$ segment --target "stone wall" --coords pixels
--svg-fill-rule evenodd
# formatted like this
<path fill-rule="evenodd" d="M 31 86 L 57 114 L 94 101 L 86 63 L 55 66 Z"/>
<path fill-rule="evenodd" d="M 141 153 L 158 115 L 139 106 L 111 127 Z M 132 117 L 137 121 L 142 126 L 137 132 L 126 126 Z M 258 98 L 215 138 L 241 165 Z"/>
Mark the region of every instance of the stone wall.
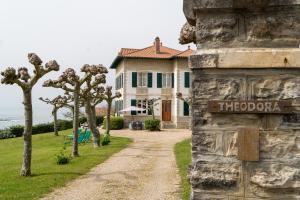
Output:
<path fill-rule="evenodd" d="M 299 14 L 300 10 L 300 0 L 286 0 L 284 1 L 272 0 L 192 0 L 184 0 L 184 12 L 190 24 L 183 27 L 180 42 L 185 43 L 194 42 L 203 48 L 246 47 L 291 47 L 298 48 L 300 41 L 300 18 Z"/>
<path fill-rule="evenodd" d="M 233 197 L 262 199 L 266 198 L 275 199 L 296 199 L 300 198 L 300 172 L 299 168 L 300 160 L 300 114 L 279 115 L 261 114 L 212 114 L 207 112 L 207 100 L 289 100 L 293 99 L 293 107 L 299 105 L 300 101 L 300 70 L 264 69 L 260 70 L 242 69 L 203 69 L 201 70 L 194 70 L 193 83 L 193 127 L 192 146 L 193 162 L 190 173 L 190 179 L 193 189 L 193 199 L 227 199 L 231 196 Z M 260 132 L 260 162 L 248 162 L 237 160 L 237 141 L 238 130 L 243 127 L 252 127 L 259 128 Z"/>
<path fill-rule="evenodd" d="M 300 72 L 300 0 L 276 0 L 184 0 L 184 10 L 188 23 L 182 29 L 181 42 L 195 42 L 198 47 L 197 53 L 190 57 L 190 67 L 192 71 L 192 113 L 193 117 L 192 130 L 192 161 L 189 178 L 192 185 L 192 199 L 199 200 L 207 200 L 222 199 L 226 200 L 257 199 L 270 199 L 281 200 L 300 199 Z M 291 112 L 278 114 L 240 113 L 214 113 L 208 111 L 208 101 L 291 101 Z M 253 128 L 259 132 L 257 150 L 245 152 L 249 157 L 257 151 L 260 156 L 256 162 L 241 159 L 238 155 L 242 147 L 239 142 L 240 133 L 243 128 Z M 253 142 L 249 136 L 246 142 Z"/>

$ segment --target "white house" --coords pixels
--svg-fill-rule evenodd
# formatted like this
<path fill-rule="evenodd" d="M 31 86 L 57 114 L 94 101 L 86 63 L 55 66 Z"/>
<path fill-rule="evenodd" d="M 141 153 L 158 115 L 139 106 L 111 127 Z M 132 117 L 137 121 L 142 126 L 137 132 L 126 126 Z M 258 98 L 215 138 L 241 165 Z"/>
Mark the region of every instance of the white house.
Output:
<path fill-rule="evenodd" d="M 141 49 L 134 49 L 122 48 L 110 67 L 112 69 L 116 69 L 116 91 L 118 91 L 122 94 L 121 98 L 116 100 L 115 105 L 117 113 L 124 108 L 131 106 L 135 106 L 144 108 L 148 111 L 140 112 L 123 113 L 127 125 L 132 120 L 138 121 L 138 120 L 142 121 L 146 118 L 151 117 L 151 113 L 148 110 L 148 103 L 147 99 L 156 98 L 160 97 L 161 99 L 158 106 L 155 107 L 155 117 L 161 120 L 164 128 L 187 128 L 190 120 L 189 105 L 176 98 L 176 93 L 181 92 L 185 98 L 189 96 L 189 89 L 191 84 L 190 71 L 188 67 L 188 56 L 194 52 L 189 47 L 186 51 L 181 51 L 164 46 L 157 37 L 151 46 Z"/>

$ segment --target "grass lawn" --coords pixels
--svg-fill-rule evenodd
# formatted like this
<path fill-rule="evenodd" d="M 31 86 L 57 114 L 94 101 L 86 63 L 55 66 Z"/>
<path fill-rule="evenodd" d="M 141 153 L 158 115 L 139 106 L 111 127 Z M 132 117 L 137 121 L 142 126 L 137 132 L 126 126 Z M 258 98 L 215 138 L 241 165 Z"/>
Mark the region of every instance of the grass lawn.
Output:
<path fill-rule="evenodd" d="M 187 179 L 188 171 L 188 166 L 191 162 L 191 139 L 187 139 L 175 145 L 175 151 L 177 166 L 179 168 L 179 172 L 181 177 L 182 199 L 185 200 L 189 200 L 191 191 L 191 187 Z"/>
<path fill-rule="evenodd" d="M 6 200 L 21 199 L 23 200 L 36 199 L 51 191 L 55 188 L 63 186 L 67 182 L 75 178 L 88 172 L 93 167 L 103 162 L 115 153 L 126 147 L 132 140 L 125 138 L 111 137 L 111 141 L 110 145 L 102 147 L 98 149 L 94 149 L 91 143 L 83 145 L 79 145 L 79 151 L 80 157 L 72 159 L 69 164 L 61 166 L 57 165 L 55 159 L 55 155 L 59 153 L 63 146 L 64 140 L 64 135 L 69 134 L 73 131 L 69 130 L 60 132 L 60 136 L 56 137 L 53 133 L 37 135 L 33 135 L 32 177 L 23 178 L 19 176 L 22 161 L 23 143 L 22 138 L 16 138 L 12 139 L 0 140 L 0 200 Z M 71 154 L 71 144 L 66 148 Z"/>

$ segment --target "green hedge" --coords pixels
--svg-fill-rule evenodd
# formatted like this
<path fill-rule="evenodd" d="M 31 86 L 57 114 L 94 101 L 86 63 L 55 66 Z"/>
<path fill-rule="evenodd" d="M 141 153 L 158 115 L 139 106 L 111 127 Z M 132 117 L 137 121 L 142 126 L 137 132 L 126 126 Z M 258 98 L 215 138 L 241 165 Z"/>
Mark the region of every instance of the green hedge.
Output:
<path fill-rule="evenodd" d="M 43 124 L 38 124 L 33 126 L 32 128 L 32 132 L 33 136 L 35 134 L 46 133 L 53 132 L 54 130 L 54 124 L 52 123 L 41 123 Z"/>
<path fill-rule="evenodd" d="M 8 133 L 14 135 L 16 137 L 21 137 L 23 134 L 24 130 L 24 126 L 18 125 L 13 126 L 9 127 L 6 131 L 8 131 Z"/>
<path fill-rule="evenodd" d="M 144 121 L 145 125 L 145 129 L 151 131 L 159 131 L 160 129 L 160 120 L 156 119 L 147 119 Z"/>
<path fill-rule="evenodd" d="M 24 126 L 18 125 L 14 126 L 12 126 L 6 129 L 2 130 L 0 130 L 0 139 L 4 139 L 18 137 L 22 137 L 23 135 L 24 130 Z M 51 123 L 47 123 L 39 124 L 32 126 L 32 133 L 33 135 L 37 134 L 53 132 L 54 130 L 54 125 L 52 121 Z M 73 128 L 73 121 L 71 120 L 58 120 L 57 123 L 57 127 L 59 131 L 61 131 Z M 97 126 L 103 124 L 104 118 L 101 116 L 97 116 L 96 118 L 96 122 Z M 83 117 L 79 119 L 79 123 L 82 124 L 86 122 L 87 121 L 86 117 Z"/>
<path fill-rule="evenodd" d="M 65 130 L 73 128 L 73 121 L 71 120 L 58 120 L 58 124 L 57 127 L 58 125 L 58 130 L 62 131 L 60 130 Z"/>
<path fill-rule="evenodd" d="M 104 117 L 102 116 L 96 116 L 96 122 L 97 126 L 99 126 L 103 124 L 104 122 Z"/>
<path fill-rule="evenodd" d="M 122 117 L 114 117 L 112 116 L 110 120 L 111 124 L 111 130 L 119 130 L 124 128 L 124 118 Z M 106 129 L 106 121 L 107 121 L 105 117 L 103 124 L 104 125 L 104 129 Z"/>
<path fill-rule="evenodd" d="M 96 116 L 96 125 L 99 126 L 102 124 L 103 124 L 104 120 L 104 117 L 102 116 Z M 79 124 L 82 124 L 87 122 L 87 118 L 86 117 L 82 117 L 80 118 L 79 119 Z"/>
<path fill-rule="evenodd" d="M 21 137 L 23 134 L 24 130 L 24 126 L 18 125 L 14 126 L 12 126 L 6 129 L 2 130 L 0 130 L 0 139 L 4 139 L 17 137 Z M 54 131 L 54 127 L 53 122 L 51 123 L 45 123 L 41 124 L 33 125 L 32 130 L 32 134 L 40 134 L 44 133 L 53 132 Z M 72 121 L 64 120 L 58 120 L 58 130 L 65 130 L 73 128 Z"/>
<path fill-rule="evenodd" d="M 6 129 L 2 130 L 0 130 L 0 139 L 4 139 L 17 137 L 21 137 L 23 134 L 24 130 L 24 126 L 18 125 L 14 126 L 12 126 Z M 54 130 L 54 123 L 52 122 L 50 123 L 45 123 L 34 125 L 33 124 L 32 130 L 32 134 L 39 134 L 53 132 Z M 73 128 L 73 121 L 71 120 L 58 120 L 58 122 L 57 126 L 59 131 L 65 130 Z M 103 116 L 97 116 L 96 118 L 96 122 L 97 126 L 101 125 L 102 124 L 104 120 Z M 81 124 L 86 122 L 86 118 L 84 117 L 79 119 L 80 124 Z"/>

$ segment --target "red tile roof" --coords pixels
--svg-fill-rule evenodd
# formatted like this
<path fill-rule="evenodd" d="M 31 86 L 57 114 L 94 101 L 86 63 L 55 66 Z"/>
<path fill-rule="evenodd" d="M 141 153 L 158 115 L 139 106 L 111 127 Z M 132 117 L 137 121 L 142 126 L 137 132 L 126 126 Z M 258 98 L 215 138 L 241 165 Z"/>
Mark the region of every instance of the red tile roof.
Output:
<path fill-rule="evenodd" d="M 190 49 L 190 48 L 184 51 L 182 51 L 174 49 L 164 46 L 160 42 L 159 38 L 156 38 L 156 41 L 160 43 L 156 45 L 156 42 L 151 46 L 142 49 L 122 48 L 119 53 L 118 55 L 112 64 L 110 68 L 116 68 L 120 61 L 124 58 L 140 58 L 159 59 L 165 59 L 184 58 L 188 58 L 192 53 L 193 55 L 194 50 Z M 159 52 L 157 52 L 157 48 L 159 48 Z M 156 46 L 159 45 L 158 47 Z"/>
<path fill-rule="evenodd" d="M 129 54 L 138 50 L 140 49 L 134 49 L 126 48 L 122 48 L 120 52 L 119 51 L 119 55 L 124 55 Z"/>
<path fill-rule="evenodd" d="M 176 55 L 176 57 L 185 58 L 186 58 L 193 54 L 195 51 L 189 48 L 188 50 L 187 48 L 187 50 L 180 53 Z"/>

